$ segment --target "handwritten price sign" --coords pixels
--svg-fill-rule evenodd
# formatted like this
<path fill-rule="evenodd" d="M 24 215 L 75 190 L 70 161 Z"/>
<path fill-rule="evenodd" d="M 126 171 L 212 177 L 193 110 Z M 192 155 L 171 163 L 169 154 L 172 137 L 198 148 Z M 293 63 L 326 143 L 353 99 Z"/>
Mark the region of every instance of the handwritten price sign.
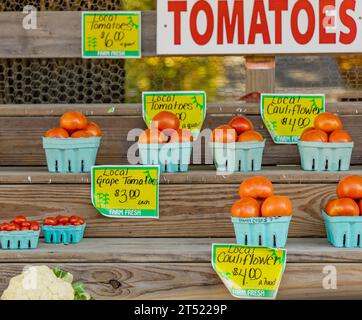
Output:
<path fill-rule="evenodd" d="M 174 113 L 180 119 L 180 129 L 187 129 L 191 131 L 196 139 L 201 130 L 206 114 L 206 93 L 198 91 L 193 92 L 185 91 L 181 91 L 177 92 L 143 92 L 143 118 L 149 128 L 150 126 L 152 118 L 161 111 L 168 111 Z"/>
<path fill-rule="evenodd" d="M 286 261 L 286 250 L 261 247 L 250 247 L 231 244 L 227 245 L 219 244 L 213 244 L 212 253 L 212 264 L 213 268 L 233 296 L 237 298 L 262 299 L 275 299 L 277 294 L 280 283 L 285 269 Z"/>
<path fill-rule="evenodd" d="M 160 170 L 159 166 L 94 166 L 92 169 L 92 202 L 95 208 L 102 214 L 108 217 L 121 218 L 159 218 L 159 182 Z"/>
<path fill-rule="evenodd" d="M 141 58 L 141 12 L 82 12 L 82 58 Z"/>
<path fill-rule="evenodd" d="M 325 111 L 325 95 L 295 95 L 273 94 L 262 94 L 261 99 L 261 114 L 264 122 L 275 143 L 280 144 L 296 144 L 305 129 L 313 126 L 314 119 L 321 113 Z"/>

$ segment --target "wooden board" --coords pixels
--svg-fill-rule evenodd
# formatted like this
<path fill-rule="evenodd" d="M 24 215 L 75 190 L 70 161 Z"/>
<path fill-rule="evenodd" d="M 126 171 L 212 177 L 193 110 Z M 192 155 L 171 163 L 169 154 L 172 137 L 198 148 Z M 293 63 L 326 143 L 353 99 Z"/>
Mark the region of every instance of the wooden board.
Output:
<path fill-rule="evenodd" d="M 90 293 L 95 299 L 117 300 L 122 299 L 185 299 L 189 300 L 196 299 L 233 299 L 211 267 L 211 263 L 169 263 L 66 263 L 46 264 L 50 266 L 58 266 L 73 273 L 76 279 L 83 282 Z M 286 269 L 279 292 L 278 299 L 362 299 L 362 293 L 361 289 L 362 283 L 361 277 L 362 269 L 362 263 L 337 263 L 333 264 L 337 271 L 337 290 L 327 290 L 323 288 L 323 279 L 327 275 L 323 273 L 325 263 L 289 263 Z M 10 278 L 20 273 L 26 265 L 22 263 L 1 263 L 0 268 L 0 293 L 6 288 Z"/>

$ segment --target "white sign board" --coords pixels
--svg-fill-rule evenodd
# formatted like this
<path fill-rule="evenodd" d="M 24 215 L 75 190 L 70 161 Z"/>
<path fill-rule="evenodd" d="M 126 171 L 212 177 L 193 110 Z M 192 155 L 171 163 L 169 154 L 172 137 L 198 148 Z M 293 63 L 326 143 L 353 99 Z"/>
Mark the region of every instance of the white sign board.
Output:
<path fill-rule="evenodd" d="M 358 0 L 233 0 L 158 0 L 157 13 L 157 51 L 158 55 L 213 54 L 291 54 L 322 53 L 357 53 L 362 52 L 362 1 Z"/>

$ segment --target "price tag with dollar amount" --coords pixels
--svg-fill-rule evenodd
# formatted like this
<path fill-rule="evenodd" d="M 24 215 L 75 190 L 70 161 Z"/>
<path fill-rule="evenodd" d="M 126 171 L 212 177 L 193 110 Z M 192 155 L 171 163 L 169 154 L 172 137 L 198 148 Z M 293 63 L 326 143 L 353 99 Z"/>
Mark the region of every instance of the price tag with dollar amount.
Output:
<path fill-rule="evenodd" d="M 303 131 L 307 128 L 313 127 L 315 118 L 321 113 L 325 111 L 325 96 L 323 95 L 282 94 L 261 94 L 261 112 L 262 118 L 275 144 L 297 144 Z"/>
<path fill-rule="evenodd" d="M 159 218 L 159 189 L 160 167 L 157 165 L 151 165 L 149 166 L 93 166 L 91 175 L 92 185 L 92 202 L 94 206 L 99 212 L 105 216 L 115 218 Z"/>
<path fill-rule="evenodd" d="M 278 290 L 286 264 L 286 250 L 262 247 L 251 247 L 232 244 L 213 244 L 212 251 L 212 265 L 214 269 L 232 295 L 237 298 L 254 299 L 275 299 L 277 294 Z"/>
<path fill-rule="evenodd" d="M 163 111 L 167 111 L 175 114 L 180 119 L 180 129 L 187 129 L 191 131 L 196 139 L 202 128 L 206 113 L 207 108 L 206 101 L 206 93 L 199 91 L 178 91 L 174 92 L 143 92 L 143 117 L 146 124 L 149 127 L 154 116 Z"/>
<path fill-rule="evenodd" d="M 141 12 L 116 12 L 82 12 L 82 58 L 141 58 Z"/>

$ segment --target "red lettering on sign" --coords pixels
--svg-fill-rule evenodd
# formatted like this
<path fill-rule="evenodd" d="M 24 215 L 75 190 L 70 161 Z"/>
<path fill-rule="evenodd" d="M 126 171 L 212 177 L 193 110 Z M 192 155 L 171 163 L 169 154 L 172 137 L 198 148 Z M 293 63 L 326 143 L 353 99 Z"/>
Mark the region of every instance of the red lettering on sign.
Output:
<path fill-rule="evenodd" d="M 275 12 L 275 43 L 277 44 L 281 44 L 282 42 L 282 11 L 288 11 L 288 0 L 269 0 L 269 10 Z"/>
<path fill-rule="evenodd" d="M 320 0 L 319 15 L 319 36 L 320 40 L 319 40 L 321 44 L 335 44 L 336 42 L 336 33 L 326 32 L 327 27 L 331 27 L 335 26 L 336 20 L 331 17 L 326 16 L 327 11 L 331 10 L 335 10 L 335 0 Z"/>
<path fill-rule="evenodd" d="M 218 2 L 218 23 L 217 44 L 224 44 L 224 30 L 226 30 L 227 43 L 233 43 L 235 34 L 236 24 L 238 25 L 238 44 L 244 44 L 244 0 L 235 0 L 233 8 L 231 22 L 230 17 L 228 4 L 228 0 L 222 0 Z"/>
<path fill-rule="evenodd" d="M 265 11 L 264 2 L 265 1 L 255 1 L 254 4 L 251 23 L 250 28 L 250 30 L 248 42 L 250 44 L 255 44 L 256 33 L 257 34 L 261 34 L 263 38 L 263 43 L 266 44 L 270 44 L 271 42 L 268 27 L 267 19 Z M 258 23 L 258 17 L 260 17 L 260 23 Z"/>
<path fill-rule="evenodd" d="M 181 12 L 186 12 L 187 10 L 187 1 L 169 1 L 168 6 L 168 11 L 170 12 L 174 12 L 174 44 L 176 45 L 180 45 L 181 43 Z"/>
<path fill-rule="evenodd" d="M 296 42 L 300 44 L 306 44 L 311 41 L 314 33 L 315 27 L 315 16 L 313 7 L 308 0 L 298 0 L 295 5 L 292 11 L 291 16 L 291 28 L 293 36 Z M 298 24 L 299 15 L 302 10 L 306 12 L 308 17 L 307 30 L 304 34 L 300 32 Z"/>
<path fill-rule="evenodd" d="M 208 2 L 204 0 L 200 0 L 196 2 L 191 11 L 190 18 L 190 28 L 192 37 L 195 42 L 200 45 L 204 45 L 208 43 L 212 36 L 214 28 L 214 19 L 213 12 L 212 8 Z M 200 34 L 198 30 L 197 23 L 198 14 L 202 11 L 206 14 L 207 25 L 206 30 L 204 34 Z"/>
<path fill-rule="evenodd" d="M 339 13 L 341 22 L 351 31 L 348 33 L 341 31 L 340 38 L 340 42 L 344 44 L 349 44 L 353 42 L 356 38 L 357 34 L 357 26 L 355 21 L 354 20 L 347 12 L 349 10 L 355 11 L 355 8 L 356 4 L 355 0 L 344 0 L 341 5 L 340 7 L 340 11 Z"/>

